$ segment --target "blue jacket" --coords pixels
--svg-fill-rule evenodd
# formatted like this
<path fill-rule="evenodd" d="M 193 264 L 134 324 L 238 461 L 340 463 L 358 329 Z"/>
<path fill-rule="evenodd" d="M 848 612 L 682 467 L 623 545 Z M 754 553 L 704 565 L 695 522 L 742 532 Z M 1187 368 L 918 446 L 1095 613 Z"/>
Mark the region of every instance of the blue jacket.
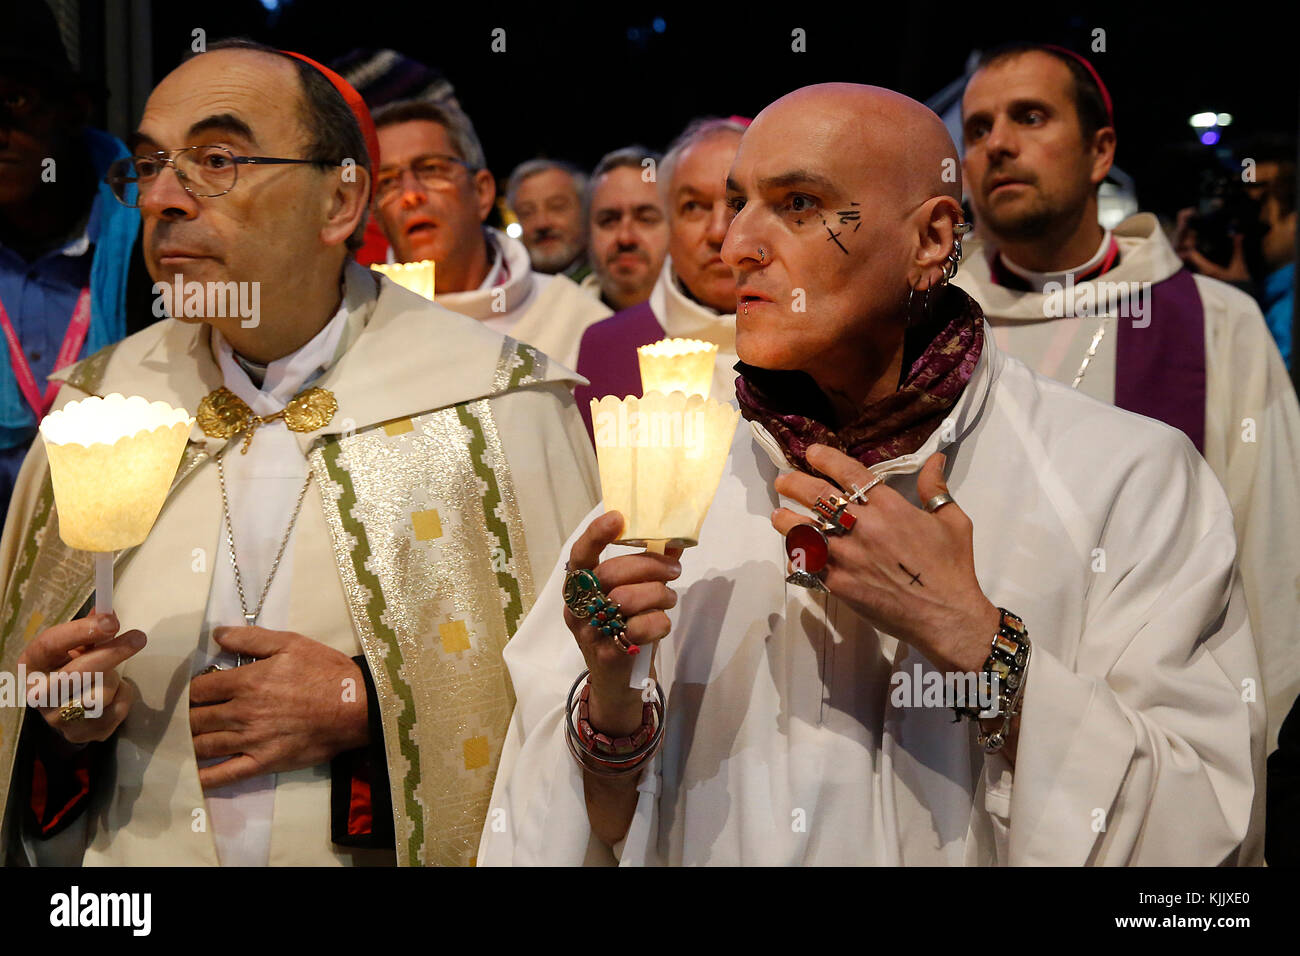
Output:
<path fill-rule="evenodd" d="M 125 299 L 129 267 L 133 248 L 140 226 L 139 211 L 119 204 L 102 178 L 111 162 L 128 154 L 124 144 L 107 133 L 87 127 L 84 140 L 99 182 L 87 226 L 87 237 L 93 245 L 90 273 L 91 319 L 87 336 L 79 357 L 85 357 L 124 337 L 126 329 Z M 0 347 L 0 448 L 12 448 L 29 443 L 38 424 L 17 383 L 7 347 Z M 72 314 L 71 306 L 50 310 L 48 321 L 57 325 L 54 341 L 60 341 Z M 43 392 L 46 383 L 37 381 Z"/>
<path fill-rule="evenodd" d="M 1263 281 L 1260 298 L 1268 326 L 1277 344 L 1287 368 L 1291 368 L 1291 356 L 1294 298 L 1295 263 L 1291 262 L 1272 273 Z"/>

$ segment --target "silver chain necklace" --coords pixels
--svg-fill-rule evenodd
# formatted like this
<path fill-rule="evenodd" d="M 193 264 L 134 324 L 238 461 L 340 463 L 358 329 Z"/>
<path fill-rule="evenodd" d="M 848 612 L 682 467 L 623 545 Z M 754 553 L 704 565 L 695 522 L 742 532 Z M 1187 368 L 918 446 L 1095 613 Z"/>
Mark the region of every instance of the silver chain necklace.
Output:
<path fill-rule="evenodd" d="M 1071 388 L 1077 389 L 1084 376 L 1087 369 L 1096 352 L 1099 345 L 1105 334 L 1106 329 L 1104 317 L 1093 338 L 1089 347 L 1072 383 Z"/>
<path fill-rule="evenodd" d="M 276 574 L 312 479 L 312 473 L 309 467 L 307 479 L 298 496 L 293 513 L 283 537 L 255 609 L 250 614 L 239 567 L 237 563 L 231 515 L 223 466 L 224 453 L 232 446 L 228 444 L 215 458 L 219 477 L 229 553 L 241 606 L 248 627 L 255 626 Z M 237 653 L 236 666 L 242 666 L 256 659 Z"/>

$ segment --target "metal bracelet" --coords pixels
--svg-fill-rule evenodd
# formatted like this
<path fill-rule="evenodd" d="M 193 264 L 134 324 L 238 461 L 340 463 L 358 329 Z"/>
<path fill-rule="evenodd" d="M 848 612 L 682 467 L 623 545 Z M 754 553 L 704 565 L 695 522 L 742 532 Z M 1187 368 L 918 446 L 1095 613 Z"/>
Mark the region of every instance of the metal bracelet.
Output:
<path fill-rule="evenodd" d="M 641 747 L 627 754 L 609 755 L 592 751 L 583 744 L 575 724 L 575 702 L 579 687 L 589 675 L 589 671 L 584 670 L 571 686 L 566 703 L 565 729 L 566 743 L 576 762 L 585 770 L 599 775 L 618 776 L 637 772 L 658 750 L 662 742 L 665 725 L 665 700 L 662 687 L 655 681 L 656 699 L 653 703 L 656 726 L 651 738 Z"/>
<path fill-rule="evenodd" d="M 1013 720 L 1018 714 L 1024 691 L 1024 680 L 1032 650 L 1027 629 L 1020 617 L 999 606 L 999 627 L 991 641 L 990 652 L 980 672 L 998 680 L 998 707 L 995 713 L 987 714 L 974 707 L 953 706 L 955 722 L 964 716 L 977 722 L 983 717 L 1003 716 L 1002 729 L 986 734 L 982 730 L 977 734 L 980 743 L 990 754 L 1004 746 Z"/>

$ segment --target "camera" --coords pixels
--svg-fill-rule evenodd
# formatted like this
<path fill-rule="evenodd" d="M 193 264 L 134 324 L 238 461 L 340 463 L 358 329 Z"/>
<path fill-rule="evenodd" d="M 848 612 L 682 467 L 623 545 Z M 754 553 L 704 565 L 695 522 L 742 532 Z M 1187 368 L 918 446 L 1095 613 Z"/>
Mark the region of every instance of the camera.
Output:
<path fill-rule="evenodd" d="M 1248 195 L 1244 185 L 1237 176 L 1219 171 L 1208 171 L 1203 174 L 1195 215 L 1190 220 L 1189 225 L 1196 233 L 1196 248 L 1205 257 L 1218 265 L 1227 266 L 1233 257 L 1234 247 L 1233 237 L 1238 234 L 1244 237 L 1244 252 L 1248 263 L 1254 260 L 1264 230 L 1260 221 L 1260 204 Z"/>

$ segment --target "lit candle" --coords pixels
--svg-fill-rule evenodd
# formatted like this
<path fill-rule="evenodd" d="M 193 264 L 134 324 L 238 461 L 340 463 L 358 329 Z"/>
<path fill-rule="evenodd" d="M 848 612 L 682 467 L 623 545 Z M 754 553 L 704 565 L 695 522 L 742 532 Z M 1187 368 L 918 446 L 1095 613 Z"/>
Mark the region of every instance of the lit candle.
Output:
<path fill-rule="evenodd" d="M 114 552 L 143 543 L 162 508 L 195 420 L 187 412 L 164 403 L 113 393 L 105 398 L 93 397 L 71 403 L 45 417 L 40 426 L 49 462 L 61 538 L 68 547 L 96 553 L 96 612 L 107 613 L 112 609 L 112 565 Z"/>
<path fill-rule="evenodd" d="M 605 510 L 621 512 L 625 522 L 619 544 L 642 546 L 661 555 L 668 547 L 685 548 L 697 545 L 702 524 L 721 480 L 739 416 L 737 407 L 679 391 L 667 394 L 651 390 L 641 398 L 608 396 L 590 403 Z M 631 687 L 645 689 L 653 654 L 639 655 L 633 667 Z"/>
<path fill-rule="evenodd" d="M 709 398 L 718 348 L 716 344 L 693 339 L 666 339 L 638 348 L 638 360 L 642 381 L 643 393 L 656 391 L 668 394 L 677 391 Z"/>
<path fill-rule="evenodd" d="M 370 268 L 386 276 L 398 284 L 431 300 L 435 299 L 435 262 L 431 260 L 423 260 L 415 262 L 406 263 L 372 264 Z"/>

